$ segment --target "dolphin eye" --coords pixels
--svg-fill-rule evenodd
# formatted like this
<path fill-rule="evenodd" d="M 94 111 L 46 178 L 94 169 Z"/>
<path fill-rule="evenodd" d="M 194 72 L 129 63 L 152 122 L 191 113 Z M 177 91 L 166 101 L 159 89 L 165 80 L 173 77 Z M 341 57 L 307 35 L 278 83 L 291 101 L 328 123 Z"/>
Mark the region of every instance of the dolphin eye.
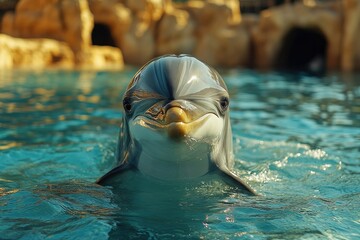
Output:
<path fill-rule="evenodd" d="M 132 107 L 130 98 L 127 97 L 123 99 L 123 104 L 124 110 L 128 113 L 131 111 Z"/>
<path fill-rule="evenodd" d="M 220 105 L 223 111 L 224 111 L 228 108 L 229 104 L 229 101 L 228 97 L 222 97 L 220 100 Z"/>

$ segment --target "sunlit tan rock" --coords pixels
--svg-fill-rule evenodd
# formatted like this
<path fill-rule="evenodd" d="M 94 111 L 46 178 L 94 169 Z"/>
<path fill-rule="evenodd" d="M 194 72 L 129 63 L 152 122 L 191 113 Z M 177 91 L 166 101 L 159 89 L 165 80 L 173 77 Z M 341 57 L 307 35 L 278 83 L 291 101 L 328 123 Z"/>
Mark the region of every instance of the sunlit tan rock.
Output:
<path fill-rule="evenodd" d="M 172 53 L 178 54 L 185 53 L 192 54 L 211 65 L 225 67 L 252 66 L 263 69 L 270 69 L 277 65 L 282 58 L 288 37 L 294 29 L 303 29 L 319 33 L 326 49 L 320 62 L 329 70 L 337 69 L 350 70 L 360 69 L 360 13 L 360 0 L 346 0 L 319 4 L 323 1 L 302 1 L 295 4 L 287 4 L 262 11 L 260 15 L 241 15 L 239 0 L 191 0 L 181 3 L 168 0 L 20 0 L 14 12 L 9 12 L 3 15 L 0 29 L 2 33 L 19 38 L 38 39 L 55 39 L 72 52 L 72 64 L 76 66 L 94 65 L 98 66 L 128 64 L 142 65 L 157 55 Z M 16 52 L 10 51 L 8 45 L 0 51 L 1 66 L 16 66 L 17 62 Z M 29 41 L 32 49 L 43 40 Z M 51 47 L 45 47 L 51 56 L 54 52 Z M 39 66 L 44 64 L 50 60 L 40 60 Z M 93 45 L 111 46 L 116 48 L 99 47 Z M 305 65 L 314 66 L 312 61 Z M 288 62 L 288 55 L 283 61 Z M 28 50 L 20 50 L 25 54 Z"/>
<path fill-rule="evenodd" d="M 344 31 L 343 35 L 342 56 L 341 68 L 346 71 L 356 70 L 360 70 L 360 1 L 356 0 L 344 0 Z"/>
<path fill-rule="evenodd" d="M 253 33 L 255 52 L 254 58 L 256 67 L 264 69 L 268 69 L 272 67 L 278 52 L 281 46 L 283 38 L 292 28 L 297 27 L 308 29 L 316 29 L 322 33 L 325 37 L 327 42 L 326 59 L 326 65 L 327 69 L 335 69 L 339 68 L 339 61 L 341 52 L 342 20 L 341 15 L 337 12 L 321 7 L 322 6 L 309 7 L 299 4 L 291 5 L 287 4 L 282 6 L 266 10 L 261 13 L 258 26 Z"/>
<path fill-rule="evenodd" d="M 248 66 L 249 62 L 250 46 L 250 36 L 246 29 L 240 25 L 235 26 L 231 26 L 223 29 L 219 29 L 208 33 L 203 35 L 199 40 L 197 47 L 194 54 L 195 56 L 213 66 L 222 67 L 235 67 Z"/>
<path fill-rule="evenodd" d="M 165 0 L 129 0 L 124 4 L 131 10 L 131 20 L 130 25 L 128 31 L 124 33 L 121 37 L 120 42 L 120 48 L 123 54 L 125 62 L 131 64 L 141 65 L 145 63 L 154 57 L 156 53 L 155 28 L 158 21 L 164 13 L 166 8 L 169 1 Z"/>
<path fill-rule="evenodd" d="M 125 33 L 129 31 L 130 26 L 132 19 L 131 10 L 122 3 L 117 0 L 110 0 L 106 1 L 102 0 L 89 0 L 90 9 L 94 17 L 95 26 L 98 24 L 102 24 L 108 27 L 109 31 L 110 31 L 116 47 L 120 47 L 120 43 L 122 38 Z"/>
<path fill-rule="evenodd" d="M 67 42 L 72 49 L 76 52 L 87 48 L 91 46 L 91 33 L 93 26 L 93 19 L 86 0 L 20 0 L 14 13 L 6 13 L 2 22 L 2 32 L 15 37 L 30 38 L 49 38 Z"/>
<path fill-rule="evenodd" d="M 4 34 L 0 34 L 0 68 L 9 68 L 13 67 L 28 68 L 60 67 L 74 67 L 74 55 L 70 47 L 66 44 L 55 40 L 45 39 L 23 39 L 15 38 L 8 36 Z"/>
<path fill-rule="evenodd" d="M 180 8 L 190 13 L 191 18 L 195 25 L 194 35 L 196 38 L 196 42 L 193 53 L 198 58 L 213 66 L 234 67 L 246 65 L 249 57 L 250 41 L 249 34 L 241 23 L 241 19 L 239 3 L 238 1 L 226 0 L 208 0 L 206 1 L 192 0 L 182 5 Z"/>
<path fill-rule="evenodd" d="M 166 8 L 170 6 L 171 4 L 171 0 L 124 0 L 124 5 L 128 7 L 133 13 L 136 17 L 146 21 L 156 22 L 157 21 L 161 18 Z"/>
<path fill-rule="evenodd" d="M 123 57 L 121 52 L 120 49 L 112 47 L 106 46 L 92 46 L 92 47 L 87 50 L 87 51 L 83 53 L 84 55 L 84 61 L 79 65 L 86 68 L 97 69 L 120 69 L 124 67 Z"/>
<path fill-rule="evenodd" d="M 192 15 L 193 15 L 195 19 L 198 23 L 200 27 L 206 27 L 210 25 L 224 25 L 228 24 L 239 23 L 241 19 L 240 8 L 238 0 L 191 0 L 184 4 L 181 8 L 187 11 Z"/>
<path fill-rule="evenodd" d="M 91 46 L 91 32 L 94 25 L 93 16 L 89 8 L 87 0 L 62 0 L 61 3 L 62 7 L 60 11 L 62 11 L 63 17 L 63 22 L 65 29 L 65 40 L 71 47 L 75 52 L 84 50 Z"/>
<path fill-rule="evenodd" d="M 124 34 L 121 39 L 120 44 L 120 49 L 122 50 L 125 62 L 129 64 L 141 65 L 145 63 L 154 57 L 155 53 L 155 41 L 154 28 L 154 24 L 150 24 L 143 22 L 137 18 L 133 18 L 129 31 Z"/>
<path fill-rule="evenodd" d="M 172 8 L 167 10 L 158 24 L 157 32 L 156 47 L 156 55 L 171 54 L 189 54 L 193 53 L 196 45 L 195 28 L 195 24 L 193 20 L 187 12 L 179 9 Z"/>

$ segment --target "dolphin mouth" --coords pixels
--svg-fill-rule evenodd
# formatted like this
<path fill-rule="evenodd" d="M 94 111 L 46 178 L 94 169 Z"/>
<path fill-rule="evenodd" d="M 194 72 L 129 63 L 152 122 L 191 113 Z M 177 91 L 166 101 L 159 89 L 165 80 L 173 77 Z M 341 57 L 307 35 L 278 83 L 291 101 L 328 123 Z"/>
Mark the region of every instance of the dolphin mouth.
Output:
<path fill-rule="evenodd" d="M 215 117 L 218 118 L 217 114 L 211 113 L 207 113 L 194 120 L 191 120 L 187 118 L 183 119 L 176 119 L 178 118 L 172 119 L 173 118 L 163 121 L 158 121 L 148 116 L 144 115 L 140 115 L 135 117 L 133 124 L 143 126 L 141 127 L 153 129 L 155 131 L 161 131 L 166 132 L 171 139 L 175 140 L 179 140 L 188 137 L 194 138 L 194 132 L 199 129 L 204 125 L 204 123 Z"/>

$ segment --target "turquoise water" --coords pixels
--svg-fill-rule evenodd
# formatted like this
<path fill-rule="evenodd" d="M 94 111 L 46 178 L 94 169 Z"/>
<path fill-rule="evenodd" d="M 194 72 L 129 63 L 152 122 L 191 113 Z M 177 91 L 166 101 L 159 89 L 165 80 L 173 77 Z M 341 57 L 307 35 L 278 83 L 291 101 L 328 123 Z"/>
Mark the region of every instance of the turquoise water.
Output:
<path fill-rule="evenodd" d="M 136 69 L 128 69 L 121 72 L 61 71 L 32 72 L 24 71 L 0 72 L 0 239 L 359 239 L 360 233 L 360 75 L 330 74 L 320 78 L 297 74 L 263 73 L 245 70 L 236 70 L 221 72 L 231 91 L 231 118 L 234 137 L 237 170 L 262 196 L 249 196 L 211 175 L 190 183 L 175 185 L 148 179 L 135 172 L 127 172 L 116 188 L 98 186 L 93 182 L 114 165 L 114 155 L 121 110 L 121 95 Z"/>

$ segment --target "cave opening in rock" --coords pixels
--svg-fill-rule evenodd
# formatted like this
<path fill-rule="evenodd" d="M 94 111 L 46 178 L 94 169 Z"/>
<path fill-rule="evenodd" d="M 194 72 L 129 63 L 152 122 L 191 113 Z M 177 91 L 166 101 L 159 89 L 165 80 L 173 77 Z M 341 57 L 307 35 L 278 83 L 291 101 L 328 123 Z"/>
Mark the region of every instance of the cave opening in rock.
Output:
<path fill-rule="evenodd" d="M 92 43 L 93 45 L 104 46 L 111 46 L 116 47 L 115 41 L 112 35 L 109 27 L 105 24 L 99 23 L 95 23 L 92 32 Z"/>
<path fill-rule="evenodd" d="M 327 46 L 327 42 L 326 38 L 322 32 L 318 29 L 314 28 L 306 28 L 294 27 L 285 35 L 283 39 L 277 56 L 274 63 L 275 69 L 279 70 L 294 71 L 303 71 L 317 74 L 322 73 L 326 70 Z"/>

